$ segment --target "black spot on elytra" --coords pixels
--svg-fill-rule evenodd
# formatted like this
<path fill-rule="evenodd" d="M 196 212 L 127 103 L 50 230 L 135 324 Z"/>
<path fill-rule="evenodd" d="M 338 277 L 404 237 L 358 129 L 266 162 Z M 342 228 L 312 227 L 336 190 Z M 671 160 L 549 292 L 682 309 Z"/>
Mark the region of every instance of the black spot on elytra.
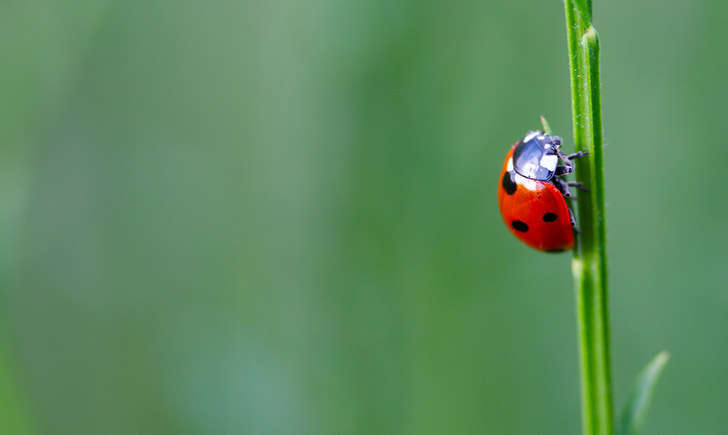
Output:
<path fill-rule="evenodd" d="M 513 173 L 506 171 L 503 176 L 502 182 L 502 186 L 505 191 L 508 195 L 512 195 L 516 192 L 517 186 L 514 180 Z"/>
<path fill-rule="evenodd" d="M 527 224 L 519 220 L 513 220 L 511 224 L 514 229 L 520 232 L 527 232 L 529 228 Z"/>
<path fill-rule="evenodd" d="M 556 214 L 552 213 L 548 212 L 550 213 L 545 213 L 542 218 L 544 222 L 552 222 L 556 220 L 557 220 L 558 216 Z"/>

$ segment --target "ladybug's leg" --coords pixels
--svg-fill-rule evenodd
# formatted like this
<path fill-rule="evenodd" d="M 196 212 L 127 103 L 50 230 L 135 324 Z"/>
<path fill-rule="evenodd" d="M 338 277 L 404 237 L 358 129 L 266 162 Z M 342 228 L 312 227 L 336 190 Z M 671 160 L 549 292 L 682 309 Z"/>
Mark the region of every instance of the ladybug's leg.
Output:
<path fill-rule="evenodd" d="M 574 232 L 578 233 L 580 232 L 576 224 L 576 221 L 572 210 L 571 209 L 567 209 L 569 210 L 570 220 L 571 225 Z"/>
<path fill-rule="evenodd" d="M 574 181 L 569 181 L 568 180 L 567 185 L 571 187 L 575 187 L 579 190 L 582 191 L 587 192 L 591 189 L 586 188 L 582 182 Z"/>
<path fill-rule="evenodd" d="M 564 156 L 562 156 L 562 159 L 571 160 L 584 157 L 584 156 L 588 155 L 588 152 L 580 151 L 579 152 Z"/>
<path fill-rule="evenodd" d="M 574 163 L 569 160 L 569 156 L 566 155 L 557 150 L 557 154 L 563 163 L 563 166 L 556 166 L 556 175 L 562 175 L 571 173 L 574 169 Z"/>
<path fill-rule="evenodd" d="M 569 183 L 558 176 L 556 176 L 552 179 L 553 183 L 566 199 L 571 197 L 571 193 L 569 187 Z"/>
<path fill-rule="evenodd" d="M 589 153 L 581 151 L 570 155 L 566 155 L 557 150 L 557 154 L 559 158 L 563 161 L 564 165 L 562 166 L 557 166 L 555 175 L 563 175 L 568 174 L 573 172 L 574 168 L 574 163 L 570 160 L 574 159 L 581 158 L 587 155 Z"/>

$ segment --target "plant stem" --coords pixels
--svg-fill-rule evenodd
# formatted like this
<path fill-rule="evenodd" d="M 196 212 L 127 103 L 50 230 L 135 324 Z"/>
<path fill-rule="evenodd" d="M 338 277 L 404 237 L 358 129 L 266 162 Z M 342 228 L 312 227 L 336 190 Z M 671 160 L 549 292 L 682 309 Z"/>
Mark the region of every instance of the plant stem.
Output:
<path fill-rule="evenodd" d="M 613 435 L 613 415 L 610 359 L 605 218 L 602 116 L 601 112 L 600 49 L 598 36 L 591 23 L 591 0 L 565 0 L 566 19 L 571 81 L 574 141 L 576 150 L 588 152 L 588 157 L 578 161 L 576 165 L 576 177 L 589 191 L 580 194 L 577 206 L 580 231 L 576 240 L 572 269 L 575 280 L 580 351 L 583 435 Z"/>

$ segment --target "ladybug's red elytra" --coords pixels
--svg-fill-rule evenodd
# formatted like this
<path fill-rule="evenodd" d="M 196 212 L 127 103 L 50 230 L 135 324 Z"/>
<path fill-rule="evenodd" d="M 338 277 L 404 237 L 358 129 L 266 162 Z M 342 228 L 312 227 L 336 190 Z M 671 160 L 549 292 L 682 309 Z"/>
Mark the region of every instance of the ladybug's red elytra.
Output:
<path fill-rule="evenodd" d="M 530 132 L 513 146 L 506 156 L 499 180 L 498 191 L 499 208 L 504 222 L 515 236 L 527 245 L 538 250 L 550 252 L 561 252 L 571 249 L 574 245 L 574 236 L 575 220 L 564 199 L 570 197 L 569 186 L 581 187 L 580 183 L 566 181 L 561 177 L 573 171 L 572 159 L 584 156 L 583 152 L 567 155 L 560 152 L 561 139 L 556 136 L 549 136 L 542 132 Z M 559 166 L 559 160 L 564 164 Z"/>

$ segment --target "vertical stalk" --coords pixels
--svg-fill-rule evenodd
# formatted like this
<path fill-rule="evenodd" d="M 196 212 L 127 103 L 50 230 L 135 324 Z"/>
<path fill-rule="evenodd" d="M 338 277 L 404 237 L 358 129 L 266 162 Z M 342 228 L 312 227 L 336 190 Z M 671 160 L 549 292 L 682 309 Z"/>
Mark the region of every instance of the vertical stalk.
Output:
<path fill-rule="evenodd" d="M 588 157 L 576 162 L 576 178 L 589 190 L 580 194 L 577 203 L 578 219 L 580 230 L 576 242 L 572 267 L 575 283 L 580 356 L 583 435 L 613 435 L 613 414 L 610 359 L 605 218 L 602 116 L 601 112 L 600 51 L 598 35 L 591 23 L 591 0 L 565 0 L 566 21 L 571 81 L 574 142 L 576 150 L 588 152 Z"/>

